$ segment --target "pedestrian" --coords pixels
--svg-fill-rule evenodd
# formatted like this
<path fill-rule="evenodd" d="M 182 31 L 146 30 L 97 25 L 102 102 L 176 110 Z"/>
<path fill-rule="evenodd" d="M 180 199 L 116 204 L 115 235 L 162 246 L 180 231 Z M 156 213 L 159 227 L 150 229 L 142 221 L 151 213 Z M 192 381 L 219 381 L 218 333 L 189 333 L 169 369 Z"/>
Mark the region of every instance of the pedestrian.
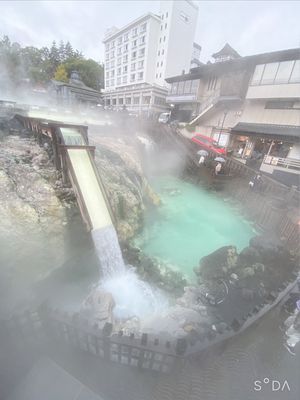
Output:
<path fill-rule="evenodd" d="M 287 338 L 285 345 L 284 343 L 285 348 L 289 351 L 290 354 L 295 355 L 295 350 L 296 346 L 300 341 L 300 314 L 299 309 L 296 309 L 294 315 L 290 316 L 284 323 L 287 328 L 288 326 L 288 328 L 285 333 L 285 334 Z"/>
<path fill-rule="evenodd" d="M 222 168 L 222 164 L 219 162 L 218 162 L 215 168 L 215 175 L 218 175 L 220 172 Z"/>
<path fill-rule="evenodd" d="M 202 155 L 201 155 L 199 160 L 199 164 L 204 164 L 205 160 L 205 157 Z"/>

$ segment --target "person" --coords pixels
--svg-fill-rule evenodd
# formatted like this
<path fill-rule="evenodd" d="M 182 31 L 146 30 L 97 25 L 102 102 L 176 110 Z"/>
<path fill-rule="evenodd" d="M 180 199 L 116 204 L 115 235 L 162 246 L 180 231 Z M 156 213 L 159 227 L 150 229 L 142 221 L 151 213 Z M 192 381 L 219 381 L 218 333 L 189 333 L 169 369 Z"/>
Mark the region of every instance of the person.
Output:
<path fill-rule="evenodd" d="M 218 162 L 215 168 L 215 175 L 218 175 L 220 172 L 222 168 L 222 164 L 219 162 Z"/>
<path fill-rule="evenodd" d="M 205 160 L 205 157 L 202 155 L 201 155 L 199 160 L 199 164 L 204 164 Z"/>
<path fill-rule="evenodd" d="M 289 316 L 285 322 L 284 321 L 284 325 L 288 328 L 285 333 L 287 337 L 286 344 L 285 342 L 284 347 L 288 350 L 290 354 L 295 355 L 295 348 L 298 343 L 299 343 L 300 339 L 300 315 L 299 308 L 297 308 L 292 316 Z"/>

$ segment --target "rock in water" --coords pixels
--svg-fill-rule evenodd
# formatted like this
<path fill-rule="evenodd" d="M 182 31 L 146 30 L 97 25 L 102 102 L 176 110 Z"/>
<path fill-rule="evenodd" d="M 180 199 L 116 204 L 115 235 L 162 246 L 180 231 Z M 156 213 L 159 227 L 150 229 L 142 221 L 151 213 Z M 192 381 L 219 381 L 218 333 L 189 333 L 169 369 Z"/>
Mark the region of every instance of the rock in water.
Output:
<path fill-rule="evenodd" d="M 204 279 L 211 279 L 216 277 L 220 277 L 224 276 L 231 270 L 236 266 L 237 258 L 237 249 L 233 246 L 225 246 L 208 255 L 202 258 L 199 263 L 199 267 L 195 268 L 194 270 L 197 275 Z"/>
<path fill-rule="evenodd" d="M 81 309 L 81 315 L 88 319 L 91 324 L 97 323 L 98 327 L 102 329 L 106 322 L 107 323 L 113 323 L 113 310 L 115 306 L 115 302 L 113 297 L 111 293 L 105 291 L 97 287 L 85 300 Z"/>

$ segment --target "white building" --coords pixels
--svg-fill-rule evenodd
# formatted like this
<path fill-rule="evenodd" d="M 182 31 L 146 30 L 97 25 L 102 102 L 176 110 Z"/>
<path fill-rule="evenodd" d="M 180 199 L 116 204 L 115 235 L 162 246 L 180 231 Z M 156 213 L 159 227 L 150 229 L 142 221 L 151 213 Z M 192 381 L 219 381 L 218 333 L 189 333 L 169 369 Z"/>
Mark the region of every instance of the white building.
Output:
<path fill-rule="evenodd" d="M 105 83 L 104 98 L 106 106 L 118 109 L 125 107 L 130 111 L 152 113 L 164 111 L 166 107 L 165 102 L 168 85 L 165 81 L 165 78 L 183 73 L 187 73 L 190 69 L 192 58 L 195 53 L 194 38 L 197 20 L 198 8 L 192 1 L 184 0 L 176 1 L 160 1 L 160 15 L 149 13 L 135 20 L 121 29 L 113 28 L 108 31 L 103 41 L 105 48 Z"/>

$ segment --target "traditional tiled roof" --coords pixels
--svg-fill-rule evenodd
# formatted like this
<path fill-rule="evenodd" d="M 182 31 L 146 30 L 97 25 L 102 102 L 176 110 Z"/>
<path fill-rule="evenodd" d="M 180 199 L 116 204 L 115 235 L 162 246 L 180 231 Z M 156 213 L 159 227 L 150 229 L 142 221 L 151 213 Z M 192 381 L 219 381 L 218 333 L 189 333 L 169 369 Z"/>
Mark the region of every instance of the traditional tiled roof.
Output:
<path fill-rule="evenodd" d="M 213 54 L 212 57 L 216 59 L 216 58 L 230 56 L 234 58 L 238 58 L 241 57 L 237 52 L 236 50 L 231 47 L 227 42 L 222 49 L 220 51 Z"/>

